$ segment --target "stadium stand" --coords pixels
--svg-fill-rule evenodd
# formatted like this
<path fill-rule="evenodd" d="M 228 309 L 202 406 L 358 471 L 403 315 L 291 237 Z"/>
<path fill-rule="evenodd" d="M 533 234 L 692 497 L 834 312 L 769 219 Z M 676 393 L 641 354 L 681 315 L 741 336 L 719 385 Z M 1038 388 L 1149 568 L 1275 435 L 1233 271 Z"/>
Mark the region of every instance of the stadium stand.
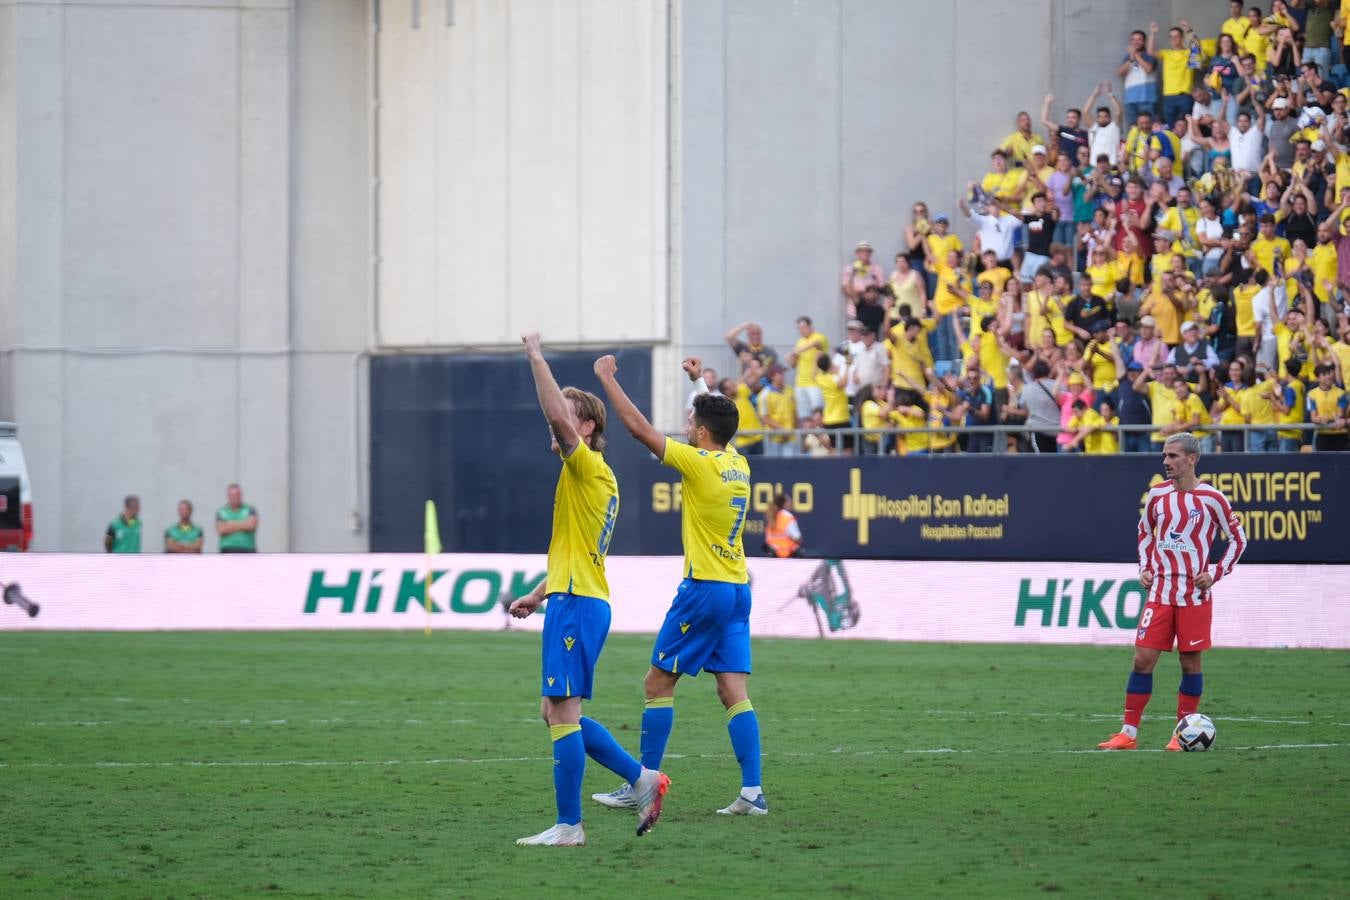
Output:
<path fill-rule="evenodd" d="M 1194 430 L 1214 452 L 1331 450 L 1345 447 L 1350 358 L 1350 78 L 1345 62 L 1331 60 L 1331 36 L 1345 34 L 1346 7 L 1276 2 L 1267 12 L 1235 4 L 1219 35 L 1200 37 L 1187 22 L 1132 32 L 1113 80 L 1098 83 L 1081 106 L 1055 115 L 1053 95 L 1044 97 L 1038 132 L 1028 111 L 1016 113 L 1015 128 L 991 152 L 989 166 L 955 202 L 974 235 L 967 246 L 947 214 L 930 215 L 928 202 L 915 202 L 889 276 L 875 260 L 872 242 L 859 241 L 839 277 L 848 337 L 834 346 L 805 317 L 796 322 L 801 338 L 779 367 L 756 348 L 761 326 L 744 322 L 726 336 L 743 365 L 735 390 L 747 430 L 743 450 L 779 454 L 1009 452 L 1107 453 L 1152 451 L 1172 432 Z"/>

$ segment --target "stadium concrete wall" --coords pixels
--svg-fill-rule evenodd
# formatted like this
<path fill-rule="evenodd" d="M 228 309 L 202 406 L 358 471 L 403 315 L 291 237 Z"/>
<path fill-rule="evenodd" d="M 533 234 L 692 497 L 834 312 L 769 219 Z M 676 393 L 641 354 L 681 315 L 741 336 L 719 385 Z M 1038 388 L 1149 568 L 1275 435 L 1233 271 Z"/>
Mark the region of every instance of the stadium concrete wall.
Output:
<path fill-rule="evenodd" d="M 794 315 L 810 312 L 835 336 L 842 317 L 833 284 L 849 245 L 864 236 L 888 254 L 912 198 L 943 208 L 1022 107 L 1033 111 L 1046 89 L 1076 104 L 1116 54 L 1128 26 L 1188 16 L 1214 30 L 1221 4 L 1132 0 L 1106 8 L 1086 0 L 965 0 L 951 4 L 873 0 L 693 0 L 521 2 L 398 0 L 0 0 L 0 417 L 18 421 L 33 481 L 38 550 L 95 550 L 124 493 L 140 493 L 149 534 L 158 534 L 183 496 L 207 519 L 232 480 L 261 508 L 263 549 L 353 551 L 368 547 L 367 354 L 398 344 L 511 344 L 522 326 L 593 346 L 655 341 L 654 372 L 671 371 L 686 351 L 717 358 L 721 332 L 744 317 L 763 320 L 772 343 L 787 343 Z M 658 377 L 652 410 L 663 425 L 677 425 L 684 386 Z"/>
<path fill-rule="evenodd" d="M 15 606 L 0 606 L 0 630 L 203 630 L 366 629 L 541 630 L 543 618 L 509 619 L 502 601 L 530 592 L 545 576 L 546 556 L 446 555 L 436 557 L 431 572 L 431 610 L 426 609 L 427 561 L 417 554 L 227 557 L 106 557 L 35 555 L 15 560 L 10 573 L 40 610 L 32 619 Z M 749 562 L 754 600 L 750 626 L 753 636 L 904 641 L 1129 645 L 1133 640 L 1145 599 L 1134 566 L 1039 563 L 938 563 L 754 559 Z M 1213 636 L 1218 647 L 1350 647 L 1350 608 L 1342 601 L 1350 589 L 1350 566 L 1242 566 L 1215 588 Z M 682 572 L 679 557 L 612 557 L 607 565 L 615 633 L 654 633 L 661 625 Z"/>

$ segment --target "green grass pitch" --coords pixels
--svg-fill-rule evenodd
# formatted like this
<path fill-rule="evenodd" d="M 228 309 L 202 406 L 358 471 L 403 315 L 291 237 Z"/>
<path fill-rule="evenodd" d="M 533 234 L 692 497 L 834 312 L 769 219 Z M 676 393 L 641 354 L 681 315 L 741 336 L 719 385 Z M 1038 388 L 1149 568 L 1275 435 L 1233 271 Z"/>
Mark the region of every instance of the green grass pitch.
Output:
<path fill-rule="evenodd" d="M 553 823 L 548 733 L 537 718 L 538 638 L 532 634 L 374 633 L 0 634 L 0 894 L 7 896 L 234 897 L 243 895 L 509 897 L 907 896 L 1262 897 L 1350 897 L 1350 652 L 1216 650 L 1207 655 L 1205 711 L 1218 721 L 1218 746 L 1206 754 L 1163 754 L 1175 703 L 1176 661 L 1165 656 L 1141 739 L 1151 753 L 1082 753 L 1115 729 L 1131 651 L 1121 647 L 960 646 L 769 640 L 757 642 L 752 697 L 761 716 L 769 818 L 728 820 L 713 811 L 733 799 L 740 780 L 709 677 L 682 681 L 666 768 L 674 781 L 665 816 L 649 837 L 635 838 L 633 815 L 595 807 L 588 794 L 615 787 L 618 779 L 591 762 L 585 781 L 587 848 L 517 848 L 513 840 Z M 635 750 L 649 638 L 615 636 L 604 653 L 592 713 Z"/>

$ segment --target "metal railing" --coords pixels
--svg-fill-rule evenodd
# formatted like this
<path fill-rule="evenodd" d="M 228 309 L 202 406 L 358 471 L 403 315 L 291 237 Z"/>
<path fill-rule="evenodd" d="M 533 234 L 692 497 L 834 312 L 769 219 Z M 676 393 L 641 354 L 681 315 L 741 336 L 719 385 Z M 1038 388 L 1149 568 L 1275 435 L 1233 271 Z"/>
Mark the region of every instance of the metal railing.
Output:
<path fill-rule="evenodd" d="M 959 440 L 961 436 L 992 435 L 990 448 L 973 450 L 964 449 L 959 452 L 981 455 L 1000 455 L 1012 452 L 1042 454 L 1033 438 L 1025 449 L 1009 450 L 1008 437 L 1039 434 L 1057 439 L 1060 434 L 1074 434 L 1064 429 L 1002 423 L 997 425 L 977 426 L 934 426 L 880 429 L 855 427 L 824 429 L 746 429 L 738 432 L 736 437 L 763 436 L 765 445 L 774 437 L 791 436 L 794 440 L 780 445 L 794 448 L 793 457 L 809 457 L 813 455 L 803 450 L 803 438 L 809 435 L 829 437 L 833 443 L 844 437 L 851 439 L 855 455 L 881 455 L 888 438 L 916 434 L 952 436 Z M 1326 425 L 1306 423 L 1278 423 L 1271 425 L 1204 425 L 1195 432 L 1213 440 L 1213 447 L 1206 452 L 1235 452 L 1221 450 L 1222 433 L 1240 433 L 1243 439 L 1241 452 L 1250 452 L 1250 435 L 1254 432 L 1266 432 L 1274 436 L 1283 431 L 1315 432 L 1329 430 Z M 1159 426 L 1151 425 L 1120 425 L 1105 429 L 1119 436 L 1126 434 L 1157 434 Z M 1161 443 L 1150 441 L 1148 452 L 1160 451 Z M 668 437 L 683 439 L 684 435 L 678 432 L 667 432 Z M 1278 438 L 1274 437 L 1275 445 L 1265 452 L 1278 452 Z M 836 444 L 829 455 L 838 455 L 842 449 Z M 1126 453 L 1122 439 L 1120 453 Z"/>

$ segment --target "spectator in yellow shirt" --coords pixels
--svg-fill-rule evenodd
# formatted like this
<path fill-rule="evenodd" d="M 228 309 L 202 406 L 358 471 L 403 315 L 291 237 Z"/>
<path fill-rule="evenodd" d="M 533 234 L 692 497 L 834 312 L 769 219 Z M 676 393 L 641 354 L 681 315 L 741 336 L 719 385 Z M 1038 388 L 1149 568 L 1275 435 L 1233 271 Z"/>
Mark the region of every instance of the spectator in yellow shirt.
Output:
<path fill-rule="evenodd" d="M 888 417 L 893 426 L 899 428 L 923 428 L 927 426 L 929 411 L 920 393 L 909 391 L 897 392 L 896 393 L 896 405 Z M 924 431 L 899 435 L 895 450 L 901 455 L 927 455 L 931 436 Z"/>
<path fill-rule="evenodd" d="M 1183 20 L 1178 27 L 1172 27 L 1169 31 L 1170 46 L 1157 52 L 1162 70 L 1163 115 L 1165 123 L 1169 126 L 1185 117 L 1193 107 L 1191 95 L 1195 70 L 1189 67 L 1190 49 L 1187 42 L 1197 40 L 1188 22 Z"/>
<path fill-rule="evenodd" d="M 1195 304 L 1193 295 L 1185 284 L 1179 284 L 1175 275 L 1169 272 L 1163 275 L 1161 282 L 1149 295 L 1140 308 L 1141 315 L 1151 316 L 1155 320 L 1158 331 L 1164 343 L 1171 347 L 1181 342 L 1180 327 L 1181 320 Z"/>
<path fill-rule="evenodd" d="M 816 383 L 817 359 L 821 354 L 829 354 L 828 338 L 815 330 L 810 317 L 804 315 L 795 320 L 799 337 L 787 358 L 787 364 L 795 367 L 795 396 L 797 407 L 796 416 L 803 419 L 809 416 L 812 410 L 823 406 L 823 397 Z"/>
<path fill-rule="evenodd" d="M 997 200 L 1009 205 L 1019 203 L 1025 190 L 1026 169 L 1009 167 L 1008 152 L 1000 146 L 991 153 L 991 170 L 984 175 L 980 183 L 980 190 Z"/>
<path fill-rule="evenodd" d="M 844 367 L 827 353 L 821 353 L 817 359 L 818 372 L 816 378 L 816 384 L 822 392 L 823 404 L 821 424 L 827 431 L 840 431 L 850 426 L 850 409 L 849 400 L 844 388 Z M 840 435 L 831 437 L 843 437 L 842 448 L 846 452 L 852 453 L 852 437 Z M 831 445 L 836 449 L 841 449 L 841 441 L 831 439 Z"/>
<path fill-rule="evenodd" d="M 739 414 L 739 425 L 734 447 L 744 456 L 762 455 L 764 451 L 763 436 L 758 434 L 746 434 L 746 430 L 759 431 L 764 427 L 758 415 L 757 402 L 758 395 L 763 389 L 763 370 L 757 359 L 752 357 L 743 362 L 745 366 L 740 382 L 729 378 L 724 379 L 720 387 L 721 392 L 734 400 Z"/>
<path fill-rule="evenodd" d="M 1277 450 L 1276 425 L 1283 410 L 1283 393 L 1267 368 L 1259 363 L 1254 376 L 1247 370 L 1247 377 L 1251 382 L 1241 396 L 1239 409 L 1246 425 L 1271 426 L 1247 432 L 1247 452 L 1273 452 Z"/>
<path fill-rule="evenodd" d="M 1000 144 L 1000 148 L 1008 151 L 1016 161 L 1024 163 L 1029 159 L 1033 147 L 1046 144 L 1046 139 L 1032 131 L 1032 120 L 1030 114 L 1024 110 L 1017 114 L 1017 130 L 1004 139 Z"/>
<path fill-rule="evenodd" d="M 1259 217 L 1259 232 L 1257 238 L 1252 241 L 1249 252 L 1253 262 L 1272 277 L 1276 275 L 1275 261 L 1279 260 L 1282 268 L 1284 261 L 1289 259 L 1292 253 L 1290 242 L 1285 238 L 1277 236 L 1275 217 L 1267 212 Z"/>
<path fill-rule="evenodd" d="M 1229 0 L 1230 14 L 1228 19 L 1224 21 L 1221 27 L 1221 34 L 1228 34 L 1235 43 L 1241 44 L 1251 26 L 1250 22 L 1246 16 L 1243 3 L 1239 0 Z"/>
<path fill-rule="evenodd" d="M 774 364 L 768 369 L 769 386 L 760 390 L 756 402 L 756 410 L 761 421 L 761 427 L 767 430 L 788 431 L 796 428 L 796 401 L 786 385 L 786 368 L 779 364 Z M 763 444 L 765 456 L 795 456 L 796 437 L 788 434 L 770 436 Z"/>
<path fill-rule="evenodd" d="M 888 337 L 887 348 L 891 358 L 892 380 L 895 387 L 921 393 L 925 387 L 924 371 L 934 366 L 934 362 L 927 338 L 927 330 L 919 319 L 911 317 L 892 328 Z"/>
<path fill-rule="evenodd" d="M 1350 415 L 1347 405 L 1347 393 L 1337 385 L 1335 379 L 1337 368 L 1331 365 L 1322 365 L 1316 370 L 1317 386 L 1307 393 L 1306 404 L 1310 421 L 1320 426 L 1315 432 L 1314 447 L 1316 451 L 1344 451 L 1350 448 L 1350 442 L 1347 437 L 1347 419 Z"/>
<path fill-rule="evenodd" d="M 1118 454 L 1120 445 L 1118 429 L 1119 419 L 1110 400 L 1100 401 L 1100 411 L 1092 409 L 1084 400 L 1078 399 L 1073 402 L 1074 415 L 1070 419 L 1067 427 L 1075 433 L 1066 447 L 1066 452 L 1083 452 L 1088 455 Z"/>

